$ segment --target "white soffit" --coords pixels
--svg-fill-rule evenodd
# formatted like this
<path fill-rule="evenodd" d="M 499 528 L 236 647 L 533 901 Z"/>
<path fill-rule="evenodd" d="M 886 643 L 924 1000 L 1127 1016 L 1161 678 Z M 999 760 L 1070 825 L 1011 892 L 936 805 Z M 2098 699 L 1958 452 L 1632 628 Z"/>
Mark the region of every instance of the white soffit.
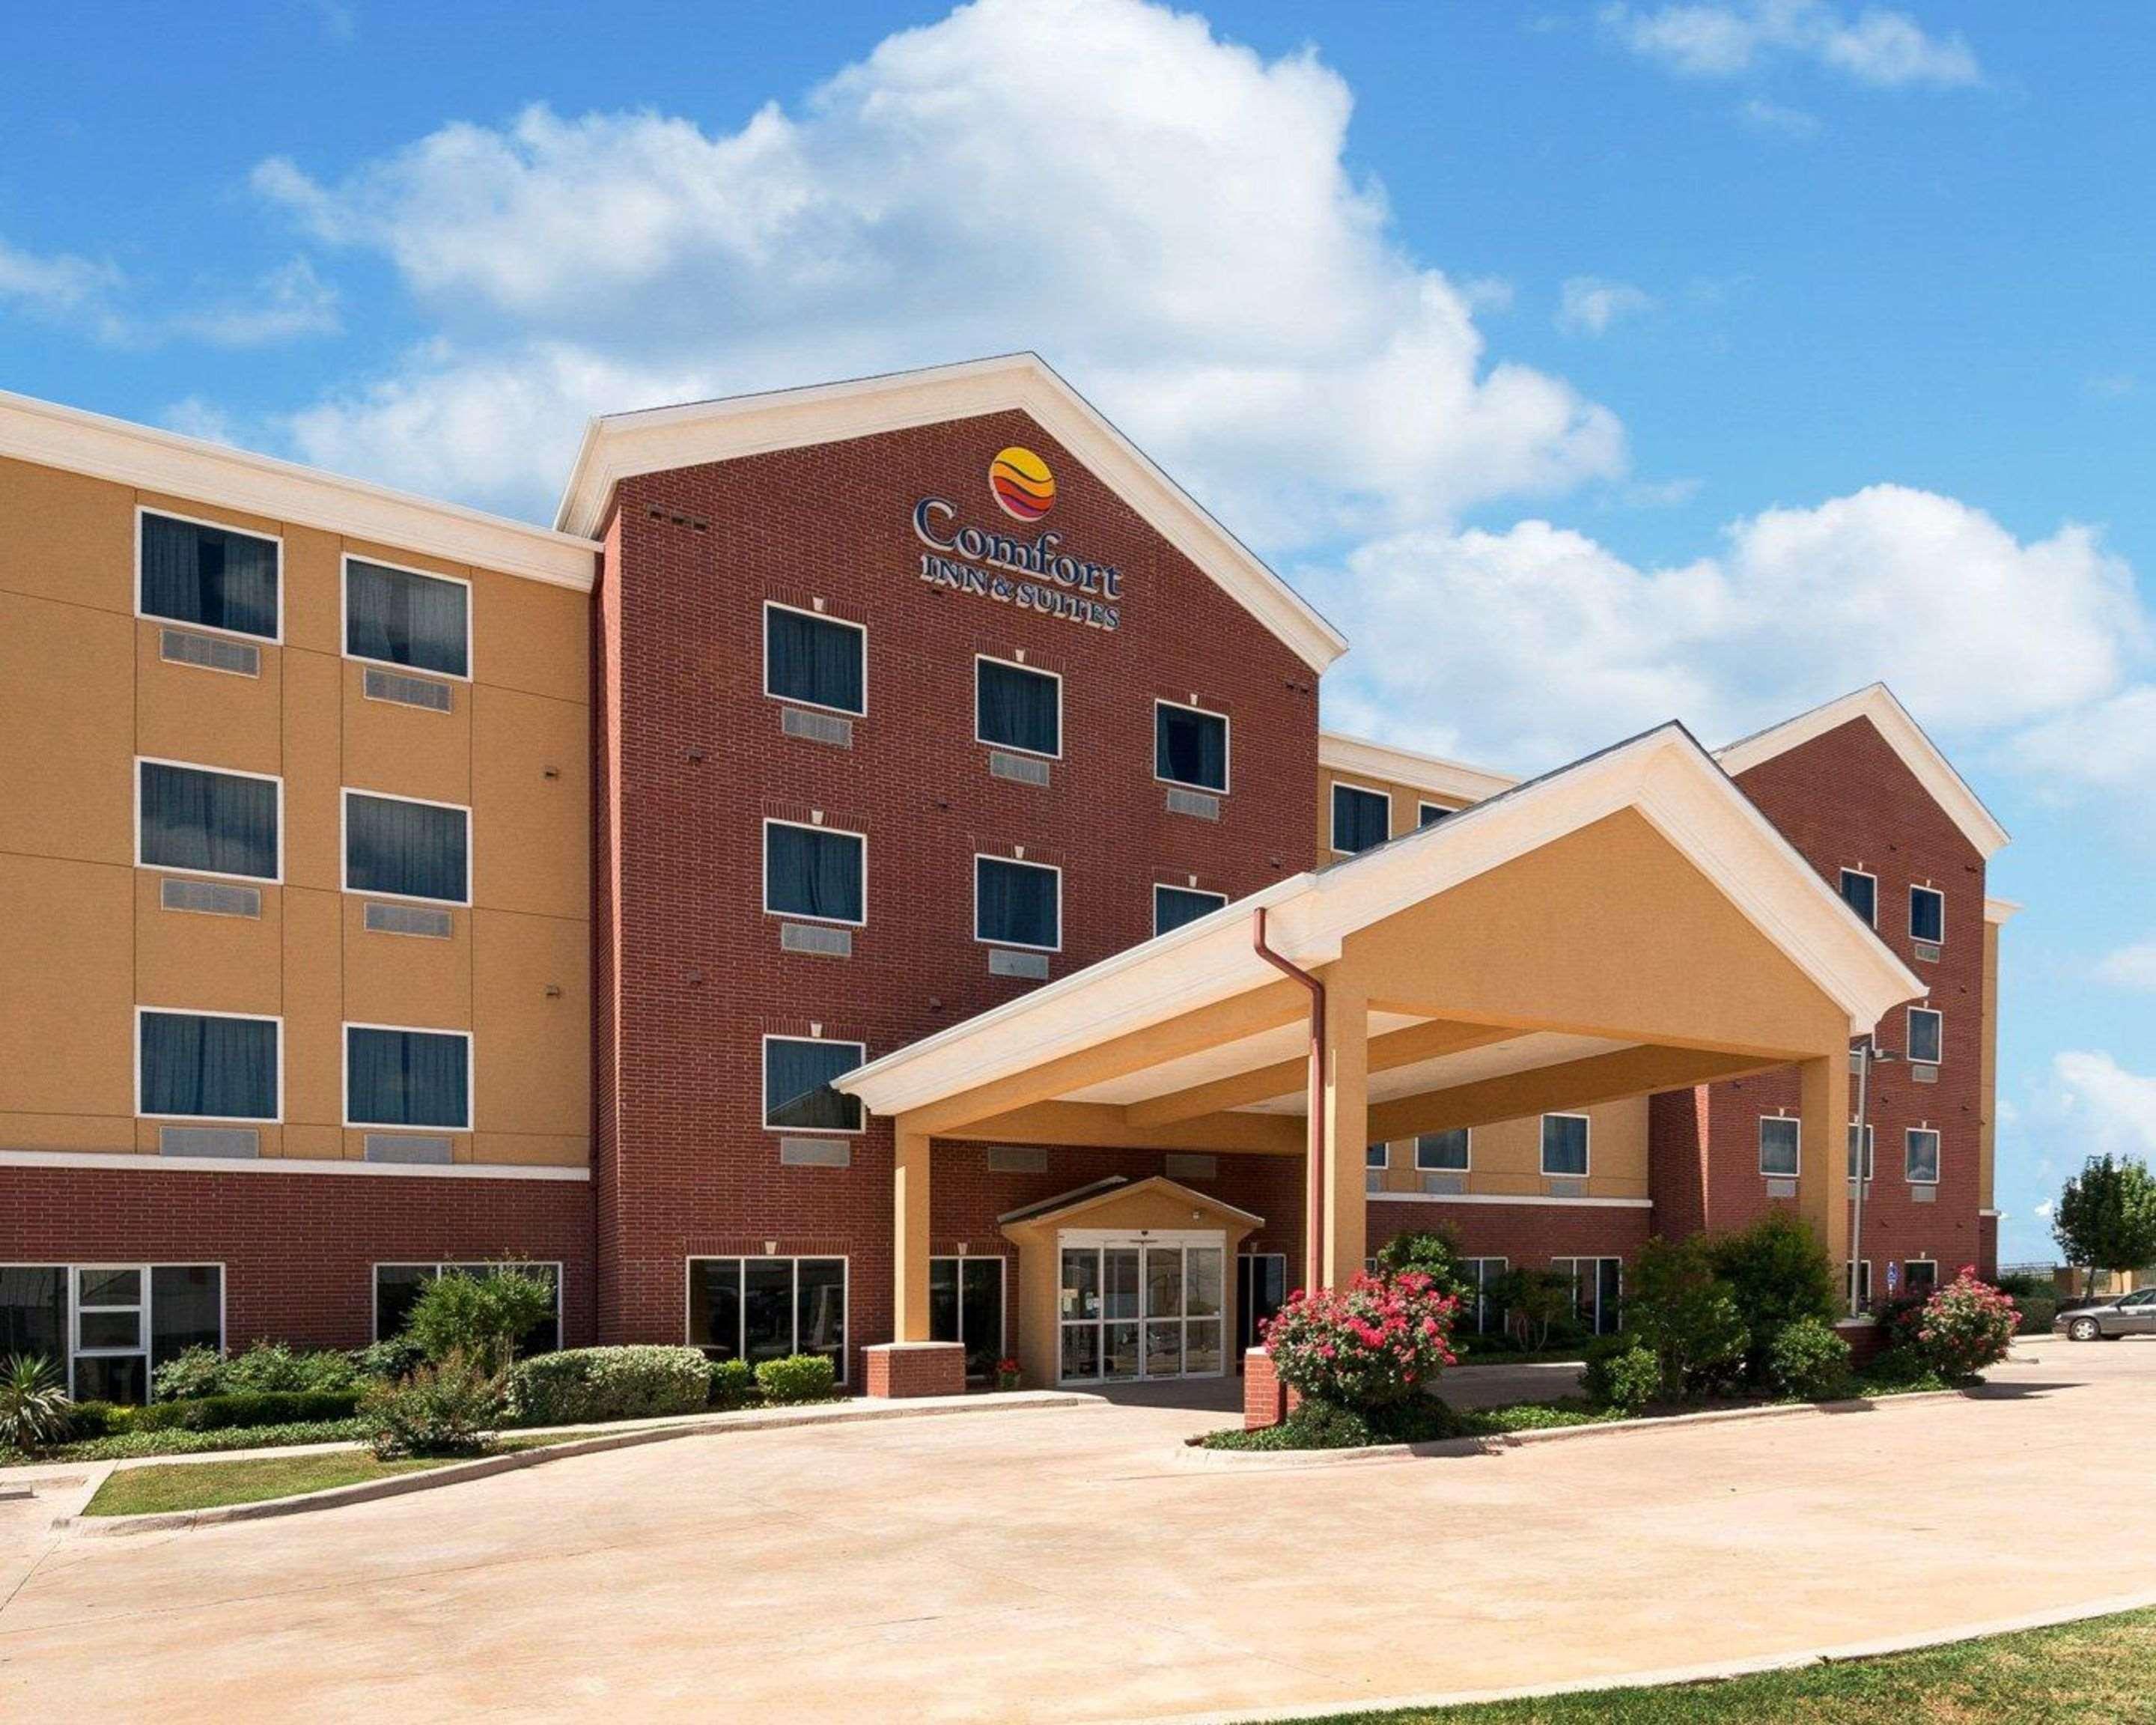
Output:
<path fill-rule="evenodd" d="M 1553 1033 L 1532 1033 L 1507 1041 L 1372 1073 L 1368 1079 L 1368 1098 L 1373 1104 L 1516 1075 L 1639 1045 L 1616 1040 Z M 1298 1091 L 1253 1104 L 1241 1111 L 1302 1117 L 1307 1113 L 1306 1094 Z"/>
<path fill-rule="evenodd" d="M 1286 1061 L 1303 1060 L 1310 1042 L 1306 1024 L 1299 1021 L 1066 1093 L 1060 1100 L 1122 1105 L 1152 1099 Z M 1368 1017 L 1373 1038 L 1427 1021 L 1412 1015 L 1374 1011 Z"/>
<path fill-rule="evenodd" d="M 1321 673 L 1347 650 L 1347 639 L 1036 355 L 1027 352 L 855 380 L 603 416 L 590 421 L 557 511 L 557 526 L 565 531 L 592 536 L 603 529 L 617 484 L 631 476 L 1014 410 L 1025 412 L 1072 452 L 1151 525 L 1312 667 Z"/>
<path fill-rule="evenodd" d="M 1373 778 L 1414 788 L 1436 798 L 1467 804 L 1481 802 L 1520 783 L 1520 779 L 1432 755 L 1388 746 L 1328 730 L 1319 734 L 1319 760 L 1322 767 L 1351 778 Z"/>
<path fill-rule="evenodd" d="M 1717 751 L 1716 758 L 1732 778 L 1855 720 L 1867 719 L 1986 860 L 2007 843 L 2010 835 L 1884 683 L 1874 683 Z"/>

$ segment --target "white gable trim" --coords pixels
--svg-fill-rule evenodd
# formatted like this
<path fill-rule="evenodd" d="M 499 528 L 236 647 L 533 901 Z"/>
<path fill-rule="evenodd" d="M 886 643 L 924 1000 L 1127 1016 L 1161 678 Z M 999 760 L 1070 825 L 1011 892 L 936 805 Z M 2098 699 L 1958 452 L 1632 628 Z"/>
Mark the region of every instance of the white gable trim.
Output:
<path fill-rule="evenodd" d="M 939 367 L 597 418 L 588 426 L 557 512 L 557 528 L 579 536 L 596 535 L 604 525 L 618 483 L 632 476 L 1013 410 L 1025 411 L 1111 486 L 1158 531 L 1315 670 L 1322 672 L 1348 649 L 1344 638 L 1034 353 L 1020 353 Z"/>
<path fill-rule="evenodd" d="M 1982 855 L 1987 860 L 2008 842 L 2009 834 L 1883 682 L 1873 684 L 1722 748 L 1715 757 L 1732 778 L 1856 719 L 1867 718 Z"/>
<path fill-rule="evenodd" d="M 1384 745 L 1329 730 L 1319 734 L 1319 761 L 1325 768 L 1366 778 L 1373 778 L 1470 804 L 1487 799 L 1521 783 L 1517 778 L 1493 773 L 1442 757 Z"/>

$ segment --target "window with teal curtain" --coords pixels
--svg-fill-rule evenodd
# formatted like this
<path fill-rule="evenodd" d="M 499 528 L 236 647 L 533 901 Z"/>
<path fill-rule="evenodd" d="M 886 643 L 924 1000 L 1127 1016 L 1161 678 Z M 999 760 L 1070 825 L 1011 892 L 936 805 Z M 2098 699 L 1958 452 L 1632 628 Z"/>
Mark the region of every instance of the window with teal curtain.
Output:
<path fill-rule="evenodd" d="M 1224 716 L 1163 702 L 1156 702 L 1156 776 L 1163 780 L 1223 793 L 1228 788 L 1228 722 Z"/>
<path fill-rule="evenodd" d="M 833 1088 L 833 1081 L 865 1062 L 865 1047 L 859 1042 L 773 1036 L 763 1043 L 764 1122 L 768 1129 L 810 1131 L 859 1131 L 864 1123 L 860 1101 Z"/>
<path fill-rule="evenodd" d="M 1415 1141 L 1416 1168 L 1422 1171 L 1441 1172 L 1466 1172 L 1470 1164 L 1470 1134 L 1468 1129 L 1461 1128 L 1419 1135 Z"/>
<path fill-rule="evenodd" d="M 140 519 L 141 608 L 145 614 L 275 640 L 279 634 L 279 546 L 275 540 L 146 512 Z"/>
<path fill-rule="evenodd" d="M 1060 753 L 1060 681 L 1050 674 L 986 658 L 977 660 L 977 738 L 983 742 L 1055 757 Z"/>
<path fill-rule="evenodd" d="M 1386 843 L 1389 837 L 1390 801 L 1386 795 L 1352 786 L 1335 783 L 1332 790 L 1332 847 L 1337 852 L 1353 855 Z"/>
<path fill-rule="evenodd" d="M 987 942 L 1054 950 L 1060 946 L 1060 875 L 1052 868 L 996 858 L 983 857 L 976 859 L 976 938 Z"/>
<path fill-rule="evenodd" d="M 353 1125 L 470 1130 L 471 1123 L 470 1091 L 470 1040 L 463 1034 L 411 1029 L 388 1029 L 347 1026 L 346 1114 Z"/>
<path fill-rule="evenodd" d="M 1545 1175 L 1558 1177 L 1584 1177 L 1589 1172 L 1589 1121 L 1584 1117 L 1552 1114 L 1542 1117 L 1542 1171 Z"/>
<path fill-rule="evenodd" d="M 279 1025 L 275 1020 L 146 1010 L 140 1014 L 140 1110 L 144 1115 L 237 1120 L 274 1119 L 279 1111 Z"/>
<path fill-rule="evenodd" d="M 346 889 L 457 903 L 469 902 L 469 814 L 462 809 L 351 793 L 346 794 Z"/>
<path fill-rule="evenodd" d="M 856 834 L 773 821 L 765 825 L 765 909 L 777 914 L 859 924 L 864 921 L 865 839 Z"/>
<path fill-rule="evenodd" d="M 459 677 L 470 675 L 469 589 L 462 583 L 352 559 L 345 565 L 346 652 L 352 655 Z"/>
<path fill-rule="evenodd" d="M 767 691 L 774 696 L 857 715 L 865 711 L 865 632 L 858 627 L 770 604 L 765 609 Z"/>
<path fill-rule="evenodd" d="M 275 880 L 279 871 L 279 785 L 276 781 L 144 761 L 140 765 L 141 856 L 144 865 Z"/>
<path fill-rule="evenodd" d="M 1228 901 L 1225 895 L 1158 885 L 1154 887 L 1154 935 L 1158 936 L 1202 917 L 1224 906 Z"/>

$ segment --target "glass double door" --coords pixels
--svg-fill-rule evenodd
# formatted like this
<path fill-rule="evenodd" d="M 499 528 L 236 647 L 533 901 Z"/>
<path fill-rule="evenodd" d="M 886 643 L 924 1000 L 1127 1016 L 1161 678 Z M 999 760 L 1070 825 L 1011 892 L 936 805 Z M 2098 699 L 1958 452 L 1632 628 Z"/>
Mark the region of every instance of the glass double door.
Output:
<path fill-rule="evenodd" d="M 1060 1380 L 1065 1382 L 1110 1382 L 1218 1376 L 1224 1371 L 1224 1245 L 1217 1235 L 1197 1241 L 1143 1238 L 1064 1239 L 1060 1246 Z"/>

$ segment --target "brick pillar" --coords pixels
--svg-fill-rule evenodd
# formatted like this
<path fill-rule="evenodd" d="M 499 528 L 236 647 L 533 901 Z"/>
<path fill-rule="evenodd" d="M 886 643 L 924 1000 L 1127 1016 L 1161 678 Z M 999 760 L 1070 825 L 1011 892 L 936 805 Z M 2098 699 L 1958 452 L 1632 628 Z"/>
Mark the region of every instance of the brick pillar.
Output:
<path fill-rule="evenodd" d="M 1255 1430 L 1282 1423 L 1300 1404 L 1299 1393 L 1279 1383 L 1266 1348 L 1253 1348 L 1244 1355 L 1244 1430 Z"/>
<path fill-rule="evenodd" d="M 963 1395 L 966 1390 L 964 1348 L 960 1343 L 902 1342 L 870 1346 L 863 1350 L 865 1369 L 865 1394 L 871 1398 L 894 1399 Z"/>

